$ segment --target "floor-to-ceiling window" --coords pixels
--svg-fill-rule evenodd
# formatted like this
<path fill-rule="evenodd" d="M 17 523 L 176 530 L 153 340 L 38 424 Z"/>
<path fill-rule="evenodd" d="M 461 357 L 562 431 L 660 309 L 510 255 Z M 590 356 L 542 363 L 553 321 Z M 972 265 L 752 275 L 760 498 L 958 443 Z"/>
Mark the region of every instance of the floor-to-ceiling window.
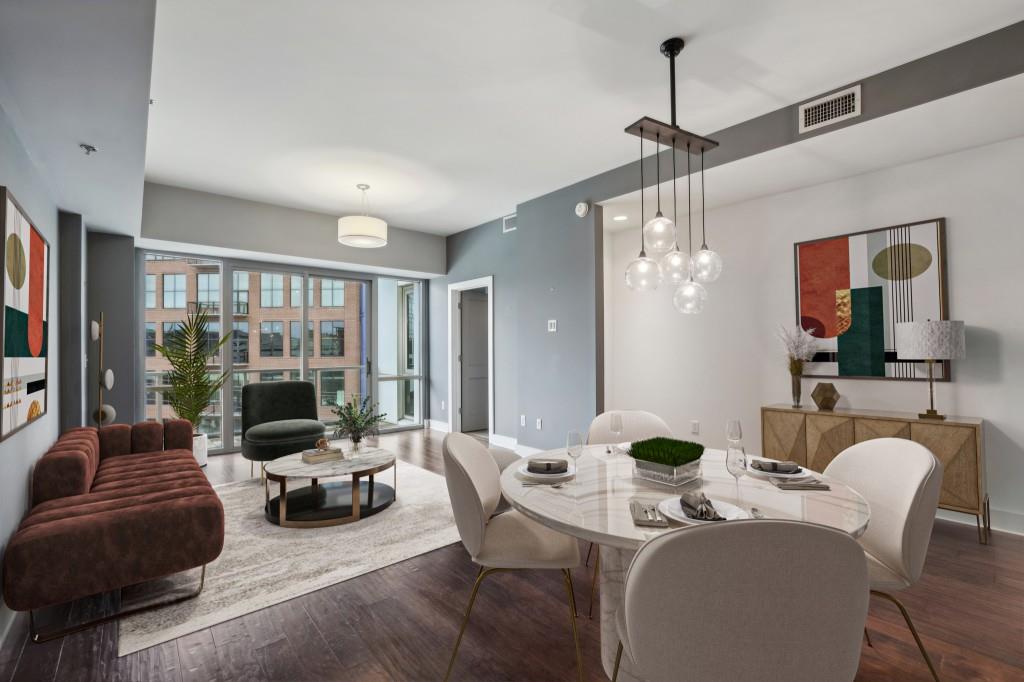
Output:
<path fill-rule="evenodd" d="M 155 349 L 157 345 L 166 345 L 178 331 L 188 312 L 201 305 L 210 315 L 206 342 L 209 348 L 213 348 L 221 337 L 221 322 L 219 313 L 221 264 L 217 261 L 188 257 L 172 257 L 147 253 L 144 292 L 145 318 L 143 323 L 145 366 L 144 388 L 145 394 L 145 415 L 147 419 L 163 419 L 176 417 L 175 413 L 165 398 L 169 383 L 170 362 Z M 210 449 L 221 449 L 225 446 L 222 434 L 223 414 L 220 394 L 211 399 L 210 406 L 198 426 L 200 432 L 208 434 Z M 207 367 L 212 377 L 222 373 L 222 354 L 219 350 L 208 362 Z"/>
<path fill-rule="evenodd" d="M 420 282 L 379 278 L 387 303 L 388 359 L 381 367 L 379 382 L 375 387 L 370 371 L 373 330 L 368 326 L 372 285 L 378 278 L 353 276 L 236 261 L 147 253 L 143 296 L 147 313 L 142 331 L 146 357 L 145 401 L 147 418 L 173 416 L 162 396 L 167 385 L 169 365 L 154 350 L 167 334 L 172 334 L 189 309 L 200 304 L 210 313 L 208 343 L 215 344 L 222 334 L 230 333 L 230 339 L 210 366 L 211 372 L 229 371 L 231 378 L 212 402 L 200 428 L 211 435 L 211 450 L 237 450 L 241 443 L 241 389 L 249 383 L 301 379 L 314 383 L 319 419 L 329 424 L 336 422 L 335 405 L 369 395 L 388 416 L 385 428 L 401 428 L 421 424 L 420 309 Z"/>
<path fill-rule="evenodd" d="M 421 364 L 422 339 L 421 328 L 422 307 L 421 294 L 422 287 L 420 282 L 380 277 L 378 281 L 377 331 L 378 335 L 378 394 L 380 409 L 387 414 L 387 424 L 398 427 L 422 424 L 422 396 L 423 370 Z"/>

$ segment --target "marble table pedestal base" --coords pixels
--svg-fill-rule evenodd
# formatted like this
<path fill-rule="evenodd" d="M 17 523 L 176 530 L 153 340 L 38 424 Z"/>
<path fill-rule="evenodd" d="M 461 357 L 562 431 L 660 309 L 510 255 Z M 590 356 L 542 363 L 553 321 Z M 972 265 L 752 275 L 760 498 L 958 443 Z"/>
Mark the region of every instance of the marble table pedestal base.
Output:
<path fill-rule="evenodd" d="M 602 545 L 600 551 L 599 579 L 600 601 L 600 629 L 602 665 L 609 679 L 612 677 L 619 640 L 615 624 L 616 611 L 623 606 L 624 598 L 624 585 L 626 571 L 636 552 Z M 632 674 L 630 661 L 624 654 L 620 664 L 618 678 L 619 682 L 633 682 L 641 680 Z"/>

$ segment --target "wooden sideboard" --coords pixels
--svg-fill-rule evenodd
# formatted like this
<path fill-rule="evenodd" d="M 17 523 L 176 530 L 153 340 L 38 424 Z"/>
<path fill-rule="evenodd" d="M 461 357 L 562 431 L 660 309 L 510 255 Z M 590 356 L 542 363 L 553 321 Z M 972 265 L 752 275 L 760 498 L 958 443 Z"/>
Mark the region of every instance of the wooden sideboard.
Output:
<path fill-rule="evenodd" d="M 798 408 L 780 404 L 761 407 L 762 453 L 767 458 L 794 461 L 814 471 L 821 472 L 837 454 L 853 444 L 880 437 L 906 438 L 925 445 L 933 452 L 943 466 L 943 481 L 939 503 L 940 508 L 975 515 L 980 542 L 988 543 L 990 528 L 989 501 L 985 486 L 983 420 L 975 418 L 948 417 L 944 420 L 921 419 L 914 413 L 843 409 L 824 411 L 813 408 Z"/>

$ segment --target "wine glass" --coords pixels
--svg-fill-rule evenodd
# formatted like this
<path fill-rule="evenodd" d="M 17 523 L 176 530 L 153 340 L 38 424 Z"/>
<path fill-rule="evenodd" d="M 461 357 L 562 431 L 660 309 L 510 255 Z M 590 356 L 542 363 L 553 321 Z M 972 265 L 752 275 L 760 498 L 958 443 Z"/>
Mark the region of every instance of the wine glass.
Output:
<path fill-rule="evenodd" d="M 746 453 L 742 444 L 742 429 L 739 419 L 728 419 L 726 426 L 726 435 L 728 442 L 726 454 L 726 469 L 735 478 L 737 503 L 740 501 L 740 492 L 739 479 L 745 474 L 747 467 Z"/>
<path fill-rule="evenodd" d="M 567 453 L 573 461 L 575 466 L 582 453 L 583 447 L 583 436 L 577 431 L 569 431 L 566 440 L 566 447 Z M 577 466 L 574 477 L 578 483 L 578 477 L 579 471 Z"/>
<path fill-rule="evenodd" d="M 618 452 L 619 445 L 622 441 L 622 437 L 624 429 L 622 417 L 621 413 L 617 412 L 611 413 L 609 428 L 614 438 L 614 442 L 612 448 L 612 452 Z"/>

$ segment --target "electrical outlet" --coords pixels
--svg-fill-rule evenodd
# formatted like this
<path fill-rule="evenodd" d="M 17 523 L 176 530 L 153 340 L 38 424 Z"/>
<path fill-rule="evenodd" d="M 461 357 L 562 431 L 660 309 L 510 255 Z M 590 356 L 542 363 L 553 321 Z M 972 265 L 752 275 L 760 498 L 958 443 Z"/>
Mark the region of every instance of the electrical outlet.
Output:
<path fill-rule="evenodd" d="M 552 333 L 557 332 L 557 320 L 552 319 L 547 321 L 547 331 Z"/>
<path fill-rule="evenodd" d="M 536 430 L 542 430 L 542 418 L 538 417 L 536 420 Z"/>
<path fill-rule="evenodd" d="M 700 422 L 697 420 L 691 420 L 691 435 L 700 435 Z"/>
<path fill-rule="evenodd" d="M 520 426 L 522 427 L 526 427 L 526 416 L 527 415 L 524 414 L 520 415 Z"/>

